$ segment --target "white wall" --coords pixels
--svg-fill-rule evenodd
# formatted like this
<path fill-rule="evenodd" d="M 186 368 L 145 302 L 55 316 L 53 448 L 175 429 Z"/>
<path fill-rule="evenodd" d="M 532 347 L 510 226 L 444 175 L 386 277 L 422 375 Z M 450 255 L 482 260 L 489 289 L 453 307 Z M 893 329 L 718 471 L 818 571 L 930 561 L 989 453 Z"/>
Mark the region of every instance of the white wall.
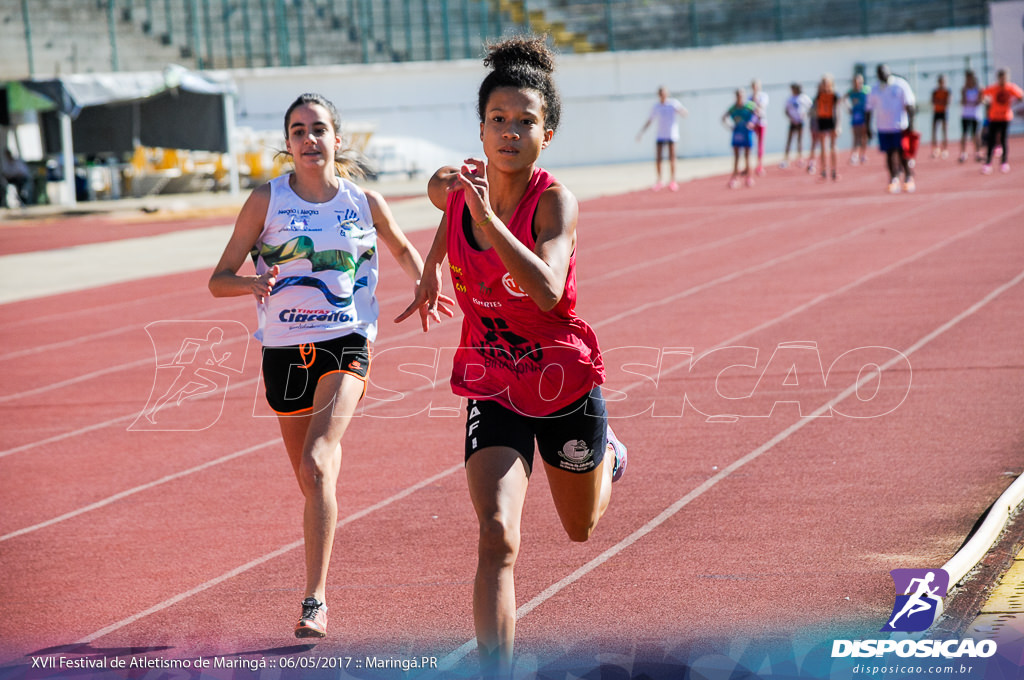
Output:
<path fill-rule="evenodd" d="M 950 88 L 957 92 L 962 84 L 961 73 L 967 58 L 985 81 L 983 55 L 987 53 L 983 29 L 962 29 L 927 33 L 776 43 L 764 43 L 696 49 L 559 56 L 556 78 L 563 96 L 562 124 L 541 162 L 550 167 L 645 160 L 652 155 L 653 137 L 650 129 L 640 144 L 634 139 L 645 120 L 659 85 L 666 85 L 691 112 L 681 127 L 680 155 L 693 157 L 726 154 L 730 140 L 719 119 L 732 102 L 732 91 L 758 77 L 771 98 L 767 143 L 768 151 L 781 151 L 787 134 L 782 109 L 791 81 L 801 82 L 807 91 L 826 71 L 836 75 L 837 87 L 845 92 L 856 63 L 864 63 L 870 75 L 881 60 L 912 81 L 925 109 L 937 72 L 951 73 Z M 421 139 L 451 150 L 453 163 L 479 150 L 478 121 L 475 111 L 476 89 L 486 73 L 480 59 L 445 62 L 280 69 L 240 70 L 229 72 L 239 85 L 238 124 L 259 129 L 283 130 L 283 111 L 300 92 L 319 91 L 337 104 L 344 119 L 373 124 L 378 136 Z M 950 119 L 956 121 L 959 115 L 955 106 Z M 953 136 L 958 138 L 958 127 L 951 125 Z"/>

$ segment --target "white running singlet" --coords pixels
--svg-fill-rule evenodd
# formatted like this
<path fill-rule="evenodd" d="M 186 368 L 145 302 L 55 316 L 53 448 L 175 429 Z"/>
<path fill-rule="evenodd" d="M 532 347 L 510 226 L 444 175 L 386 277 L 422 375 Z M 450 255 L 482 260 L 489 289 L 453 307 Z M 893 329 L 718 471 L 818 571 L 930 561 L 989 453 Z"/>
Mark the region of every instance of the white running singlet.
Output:
<path fill-rule="evenodd" d="M 339 177 L 340 186 L 334 198 L 322 204 L 306 202 L 291 189 L 289 174 L 271 180 L 271 196 L 264 228 L 252 251 L 256 272 L 261 275 L 276 264 L 281 268 L 273 290 L 263 303 L 258 303 L 259 327 L 254 336 L 265 346 L 287 346 L 329 339 L 356 332 L 372 342 L 375 338 L 378 307 L 375 292 L 378 276 L 376 233 L 365 192 L 349 181 Z"/>

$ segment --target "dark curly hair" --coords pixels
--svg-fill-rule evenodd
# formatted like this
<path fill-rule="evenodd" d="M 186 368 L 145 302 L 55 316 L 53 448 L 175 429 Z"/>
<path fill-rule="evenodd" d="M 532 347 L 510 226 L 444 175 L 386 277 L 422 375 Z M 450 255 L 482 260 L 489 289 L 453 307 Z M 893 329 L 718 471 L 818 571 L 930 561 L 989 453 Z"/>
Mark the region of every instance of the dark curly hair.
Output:
<path fill-rule="evenodd" d="M 560 97 L 551 75 L 555 68 L 554 55 L 547 45 L 544 36 L 515 36 L 487 46 L 488 52 L 482 63 L 492 69 L 480 85 L 478 97 L 478 115 L 483 123 L 488 101 L 493 91 L 501 87 L 536 90 L 541 96 L 543 101 L 544 124 L 546 129 L 556 130 L 559 122 L 561 104 Z"/>

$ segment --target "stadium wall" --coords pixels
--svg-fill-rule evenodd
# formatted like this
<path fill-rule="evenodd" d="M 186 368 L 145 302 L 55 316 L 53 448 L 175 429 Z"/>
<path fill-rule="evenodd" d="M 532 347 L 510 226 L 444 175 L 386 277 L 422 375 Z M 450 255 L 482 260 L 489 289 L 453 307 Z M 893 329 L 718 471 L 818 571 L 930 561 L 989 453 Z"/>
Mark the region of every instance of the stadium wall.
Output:
<path fill-rule="evenodd" d="M 645 121 L 659 86 L 664 85 L 689 108 L 689 117 L 681 122 L 680 156 L 695 157 L 729 154 L 729 136 L 720 119 L 732 102 L 734 89 L 758 77 L 771 98 L 766 142 L 769 153 L 783 150 L 787 127 L 782 108 L 792 82 L 800 82 L 811 96 L 823 73 L 833 73 L 839 90 L 845 92 L 858 65 L 867 70 L 870 84 L 876 64 L 884 61 L 913 84 L 923 113 L 919 128 L 924 130 L 930 93 L 938 73 L 945 73 L 954 93 L 962 86 L 964 68 L 974 68 L 986 82 L 997 64 L 988 64 L 987 31 L 979 28 L 838 39 L 750 44 L 694 49 L 561 55 L 556 76 L 563 95 L 563 123 L 541 161 L 549 167 L 637 161 L 652 158 L 653 140 L 651 129 L 639 143 L 635 137 Z M 373 126 L 375 143 L 392 142 L 392 152 L 406 155 L 397 166 L 404 170 L 430 170 L 441 162 L 458 162 L 470 154 L 479 154 L 478 121 L 475 111 L 476 88 L 486 72 L 479 60 L 278 69 L 230 70 L 238 86 L 238 125 L 260 130 L 283 130 L 283 110 L 299 93 L 318 90 L 336 103 L 346 121 Z M 842 146 L 849 144 L 849 126 L 844 124 Z M 958 106 L 953 107 L 951 121 L 959 118 Z M 955 125 L 951 125 L 951 135 L 958 138 Z"/>

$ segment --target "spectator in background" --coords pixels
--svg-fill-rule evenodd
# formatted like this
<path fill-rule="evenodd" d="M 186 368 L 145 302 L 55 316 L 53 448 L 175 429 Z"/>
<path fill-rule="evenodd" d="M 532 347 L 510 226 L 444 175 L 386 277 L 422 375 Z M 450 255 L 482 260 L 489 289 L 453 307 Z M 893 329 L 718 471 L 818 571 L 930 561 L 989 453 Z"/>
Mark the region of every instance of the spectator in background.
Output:
<path fill-rule="evenodd" d="M 637 136 L 637 142 L 653 121 L 656 125 L 656 182 L 652 188 L 655 192 L 663 188 L 662 179 L 662 162 L 663 150 L 667 150 L 668 159 L 670 168 L 670 180 L 668 186 L 671 191 L 678 191 L 678 185 L 676 179 L 676 154 L 675 147 L 679 137 L 679 129 L 677 117 L 685 117 L 688 113 L 686 108 L 676 99 L 670 97 L 666 87 L 660 87 L 658 91 L 659 101 L 653 105 L 647 120 Z"/>
<path fill-rule="evenodd" d="M 932 109 L 933 109 L 931 138 L 932 158 L 946 158 L 948 154 L 947 145 L 947 111 L 950 99 L 950 91 L 946 86 L 945 76 L 940 74 L 937 79 L 937 87 L 932 91 L 931 98 Z M 937 130 L 941 130 L 941 145 L 939 145 L 937 138 Z"/>
<path fill-rule="evenodd" d="M 849 161 L 851 165 L 863 164 L 866 160 L 866 152 L 870 135 L 866 123 L 866 106 L 870 88 L 865 85 L 863 74 L 857 73 L 854 77 L 853 84 L 850 90 L 843 96 L 850 112 L 850 122 L 853 134 L 853 144 Z"/>
<path fill-rule="evenodd" d="M 834 80 L 831 74 L 825 74 L 820 81 L 818 92 L 814 102 L 814 114 L 817 119 L 817 128 L 821 146 L 821 179 L 826 180 L 829 176 L 827 163 L 831 160 L 831 177 L 833 181 L 838 180 L 836 142 L 837 138 L 840 133 L 840 99 L 835 92 L 834 85 Z M 826 155 L 826 143 L 828 147 L 828 155 Z"/>
<path fill-rule="evenodd" d="M 969 139 L 973 144 L 975 157 L 977 161 L 983 160 L 980 149 L 979 126 L 979 115 L 981 107 L 981 93 L 975 72 L 968 69 L 965 73 L 965 83 L 961 93 L 961 123 L 962 133 L 960 143 L 960 151 L 959 162 L 964 163 L 967 159 L 967 143 Z"/>
<path fill-rule="evenodd" d="M 990 174 L 992 170 L 991 165 L 994 149 L 999 145 L 1002 150 L 1001 172 L 1007 173 L 1011 170 L 1008 160 L 1008 127 L 1013 118 L 1013 99 L 1024 99 L 1024 91 L 1017 85 L 1009 81 L 1009 70 L 1004 68 L 997 71 L 997 83 L 986 88 L 982 93 L 983 100 L 988 106 L 988 114 L 989 128 L 986 159 L 982 169 L 982 174 Z"/>
<path fill-rule="evenodd" d="M 16 190 L 18 201 L 22 205 L 30 203 L 30 194 L 31 176 L 29 168 L 21 158 L 15 157 L 9 148 L 5 147 L 0 162 L 0 201 L 4 207 L 19 207 L 8 205 L 8 186 L 13 186 Z"/>
<path fill-rule="evenodd" d="M 739 179 L 741 175 L 745 177 L 746 186 L 753 186 L 754 181 L 750 171 L 750 151 L 752 144 L 752 133 L 755 128 L 756 108 L 753 102 L 744 100 L 744 92 L 742 88 L 735 90 L 735 103 L 726 111 L 721 120 L 732 130 L 731 143 L 734 154 L 734 165 L 733 172 L 728 184 L 729 188 L 735 188 L 739 186 Z M 745 166 L 743 172 L 739 172 L 739 161 L 741 148 L 743 152 Z"/>
<path fill-rule="evenodd" d="M 751 92 L 750 101 L 754 104 L 755 116 L 753 123 L 753 130 L 757 139 L 757 160 L 756 173 L 760 176 L 765 174 L 763 166 L 764 144 L 769 98 L 768 94 L 761 89 L 761 83 L 757 78 L 751 81 Z"/>
<path fill-rule="evenodd" d="M 903 148 L 902 139 L 905 132 L 912 131 L 916 100 L 910 85 L 903 78 L 893 75 L 886 64 L 879 64 L 876 70 L 878 81 L 869 94 L 866 109 L 866 124 L 870 127 L 873 120 L 878 134 L 879 149 L 886 155 L 886 166 L 889 176 L 888 193 L 897 194 L 902 191 L 913 193 L 916 188 L 913 169 Z M 902 187 L 900 181 L 901 170 L 904 177 Z"/>
<path fill-rule="evenodd" d="M 796 165 L 800 166 L 802 162 L 802 148 L 803 128 L 808 118 L 808 113 L 812 105 L 812 101 L 807 95 L 802 93 L 802 86 L 798 83 L 791 83 L 791 96 L 786 100 L 785 111 L 789 124 L 787 140 L 784 154 L 784 158 L 779 167 L 783 169 L 787 168 L 789 164 L 789 155 L 792 142 L 796 138 Z"/>

